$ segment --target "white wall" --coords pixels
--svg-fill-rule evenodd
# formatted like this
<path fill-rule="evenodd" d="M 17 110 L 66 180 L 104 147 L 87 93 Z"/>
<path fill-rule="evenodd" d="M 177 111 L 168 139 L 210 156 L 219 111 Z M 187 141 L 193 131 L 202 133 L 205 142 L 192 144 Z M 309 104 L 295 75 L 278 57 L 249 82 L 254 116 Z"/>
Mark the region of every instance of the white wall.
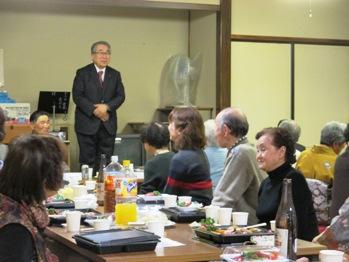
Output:
<path fill-rule="evenodd" d="M 37 104 L 39 91 L 71 91 L 72 84 L 76 69 L 90 63 L 90 47 L 93 42 L 101 39 L 109 41 L 112 46 L 112 59 L 111 66 L 121 71 L 126 92 L 126 101 L 119 110 L 119 133 L 123 129 L 127 122 L 146 122 L 151 120 L 156 109 L 160 104 L 160 76 L 162 67 L 170 56 L 177 53 L 188 53 L 188 12 L 179 10 L 96 7 L 66 5 L 13 3 L 6 1 L 1 3 L 0 16 L 0 48 L 4 48 L 4 59 L 6 84 L 5 88 L 17 102 L 29 102 L 35 111 Z M 76 164 L 78 155 L 74 131 L 70 129 L 72 164 Z M 64 121 L 60 118 L 57 124 L 72 126 L 74 122 L 74 105 L 71 99 L 68 120 Z"/>
<path fill-rule="evenodd" d="M 232 42 L 232 58 L 231 104 L 240 106 L 246 111 L 251 127 L 249 136 L 252 143 L 255 135 L 261 128 L 277 124 L 280 119 L 290 118 L 290 46 L 284 44 L 242 43 Z M 308 146 L 318 143 L 320 130 L 327 121 L 334 120 L 349 122 L 349 107 L 347 106 L 349 94 L 349 80 L 347 71 L 349 64 L 349 47 L 341 47 L 305 45 L 295 45 L 295 120 L 303 127 L 300 142 Z M 232 34 L 256 35 L 321 38 L 349 39 L 349 32 L 347 28 L 349 24 L 349 17 L 346 12 L 349 8 L 349 1 L 343 0 L 336 0 L 328 1 L 324 0 L 312 1 L 312 18 L 309 17 L 309 1 L 293 0 L 272 0 L 268 1 L 250 0 L 232 0 Z"/>

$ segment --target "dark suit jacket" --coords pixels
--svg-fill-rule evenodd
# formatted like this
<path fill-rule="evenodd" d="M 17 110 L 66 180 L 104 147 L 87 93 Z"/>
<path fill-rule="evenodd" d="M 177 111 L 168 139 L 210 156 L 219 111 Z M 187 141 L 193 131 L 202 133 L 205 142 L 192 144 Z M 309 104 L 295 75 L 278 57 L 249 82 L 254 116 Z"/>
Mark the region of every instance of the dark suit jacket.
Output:
<path fill-rule="evenodd" d="M 106 67 L 105 75 L 103 84 L 103 88 L 101 85 L 98 78 L 97 72 L 93 63 L 77 70 L 73 85 L 73 100 L 76 105 L 75 116 L 75 132 L 87 135 L 96 134 L 99 129 L 101 124 L 103 124 L 110 135 L 115 135 L 117 128 L 117 115 L 116 111 L 125 100 L 124 86 L 119 72 L 110 67 Z M 109 105 L 109 120 L 104 122 L 103 122 L 98 118 L 93 115 L 94 105 L 101 103 Z"/>

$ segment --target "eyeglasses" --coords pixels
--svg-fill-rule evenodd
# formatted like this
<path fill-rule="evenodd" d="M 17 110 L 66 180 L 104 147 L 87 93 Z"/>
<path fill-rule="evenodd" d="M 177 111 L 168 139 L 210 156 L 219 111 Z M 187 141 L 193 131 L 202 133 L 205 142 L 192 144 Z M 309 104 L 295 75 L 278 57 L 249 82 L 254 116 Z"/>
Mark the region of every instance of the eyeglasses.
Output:
<path fill-rule="evenodd" d="M 100 56 L 110 56 L 111 54 L 111 52 L 109 51 L 107 52 L 94 52 L 94 54 L 96 54 Z"/>

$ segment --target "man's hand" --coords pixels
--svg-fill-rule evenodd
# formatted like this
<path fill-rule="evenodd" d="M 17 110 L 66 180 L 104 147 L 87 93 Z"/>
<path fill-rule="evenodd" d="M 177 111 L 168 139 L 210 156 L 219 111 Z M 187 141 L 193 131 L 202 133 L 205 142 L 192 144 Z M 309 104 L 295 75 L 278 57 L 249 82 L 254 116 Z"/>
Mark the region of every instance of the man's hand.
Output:
<path fill-rule="evenodd" d="M 103 121 L 107 121 L 109 119 L 108 106 L 105 104 L 96 104 L 94 105 L 95 107 L 95 111 L 94 109 L 93 113 L 95 116 Z"/>

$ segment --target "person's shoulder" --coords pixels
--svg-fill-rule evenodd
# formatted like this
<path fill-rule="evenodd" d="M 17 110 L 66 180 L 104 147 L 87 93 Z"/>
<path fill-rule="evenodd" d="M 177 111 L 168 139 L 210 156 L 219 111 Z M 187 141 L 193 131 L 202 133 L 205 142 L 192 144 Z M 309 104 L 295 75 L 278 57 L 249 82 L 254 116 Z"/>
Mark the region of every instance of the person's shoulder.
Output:
<path fill-rule="evenodd" d="M 156 157 L 156 158 L 161 159 L 165 159 L 172 158 L 175 154 L 174 152 L 170 151 L 171 152 L 167 152 L 162 154 L 158 154 Z"/>
<path fill-rule="evenodd" d="M 243 144 L 241 144 L 232 149 L 231 154 L 238 156 L 240 158 L 255 158 L 256 156 L 256 150 L 251 144 L 247 143 Z"/>
<path fill-rule="evenodd" d="M 95 70 L 94 64 L 92 63 L 91 63 L 87 65 L 78 69 L 77 70 L 78 73 L 87 72 L 94 70 Z"/>
<path fill-rule="evenodd" d="M 306 183 L 306 179 L 302 173 L 298 170 L 292 167 L 291 166 L 290 172 L 289 170 L 288 176 L 291 176 L 293 182 L 298 183 Z"/>
<path fill-rule="evenodd" d="M 106 69 L 107 72 L 115 74 L 120 74 L 120 72 L 114 68 L 109 66 L 107 66 Z"/>
<path fill-rule="evenodd" d="M 183 161 L 184 160 L 189 162 L 193 160 L 194 158 L 198 158 L 199 155 L 200 157 L 200 150 L 195 150 L 185 149 L 181 149 L 183 150 L 179 150 L 173 157 L 173 159 L 177 160 L 179 159 Z M 202 152 L 203 154 L 205 153 L 203 152 Z"/>

